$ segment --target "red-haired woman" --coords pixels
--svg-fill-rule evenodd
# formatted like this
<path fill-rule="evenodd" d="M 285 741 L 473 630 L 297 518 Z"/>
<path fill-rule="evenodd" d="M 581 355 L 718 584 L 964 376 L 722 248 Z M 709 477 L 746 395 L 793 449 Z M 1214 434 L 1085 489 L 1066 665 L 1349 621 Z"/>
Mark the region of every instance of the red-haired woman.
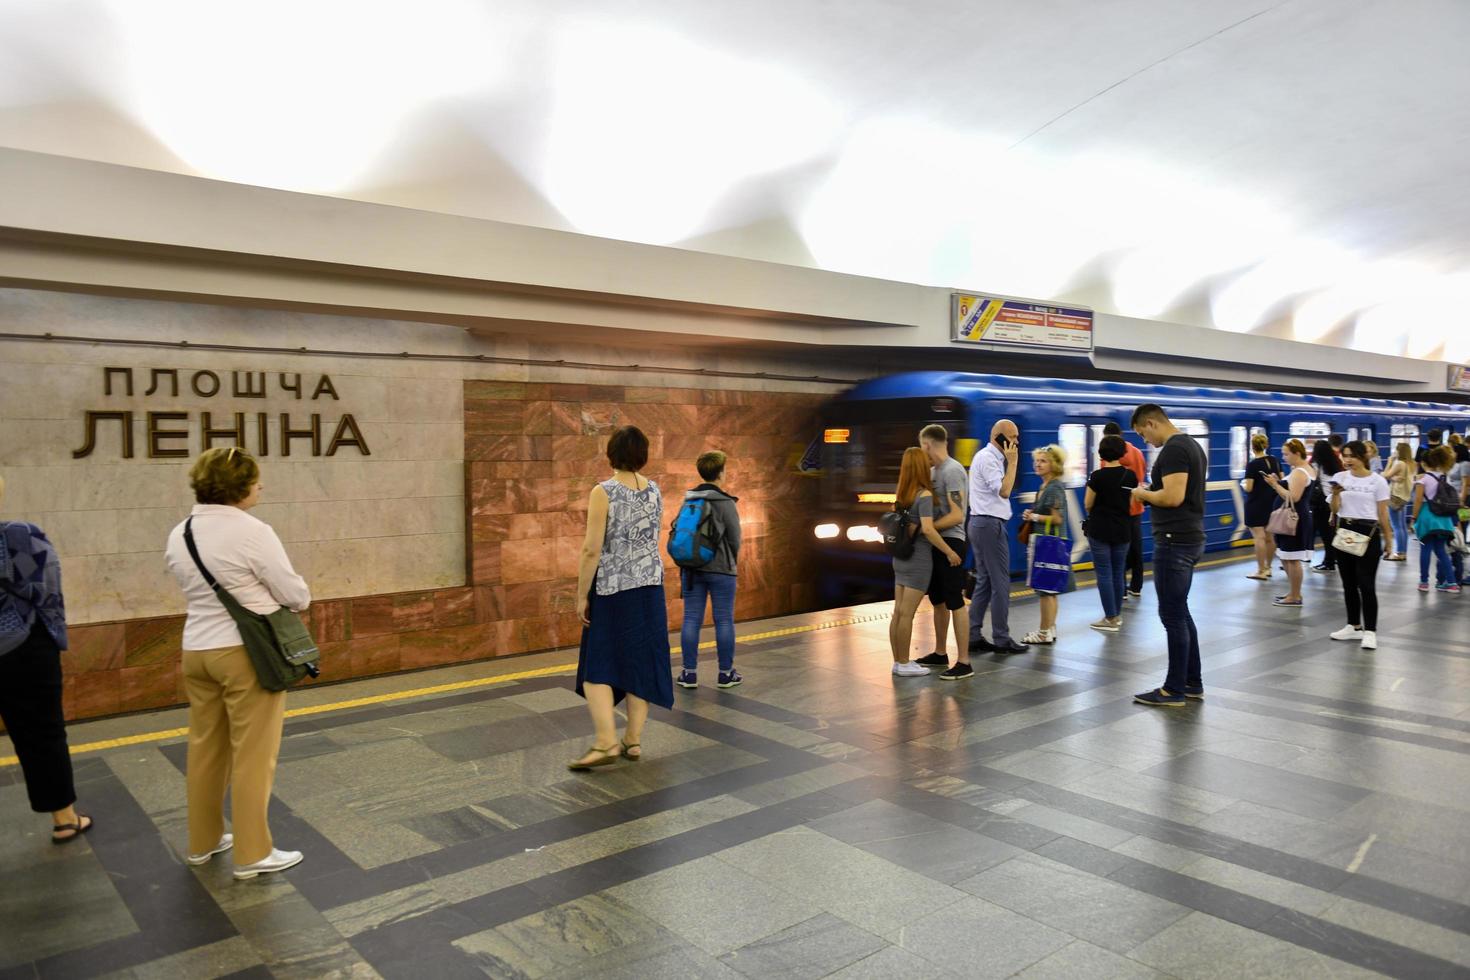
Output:
<path fill-rule="evenodd" d="M 892 673 L 899 676 L 919 676 L 929 674 L 928 669 L 910 661 L 913 621 L 920 601 L 927 593 L 931 577 L 933 551 L 928 548 L 915 547 L 910 558 L 893 558 L 895 578 L 894 612 L 890 624 L 890 642 L 894 661 Z M 908 511 L 911 516 L 911 534 L 921 534 L 953 566 L 961 565 L 961 558 L 934 527 L 934 510 L 929 458 L 921 447 L 909 447 L 902 460 L 894 510 Z"/>

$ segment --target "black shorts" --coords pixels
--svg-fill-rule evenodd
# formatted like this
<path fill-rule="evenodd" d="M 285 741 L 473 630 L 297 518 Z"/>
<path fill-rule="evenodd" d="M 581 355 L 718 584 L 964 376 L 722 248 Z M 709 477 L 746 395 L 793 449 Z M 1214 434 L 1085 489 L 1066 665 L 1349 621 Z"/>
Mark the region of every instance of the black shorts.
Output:
<path fill-rule="evenodd" d="M 964 590 L 966 582 L 966 573 L 963 566 L 951 566 L 945 554 L 931 544 L 932 554 L 932 564 L 931 577 L 927 594 L 932 604 L 937 607 L 942 603 L 951 611 L 963 608 L 965 604 Z M 967 543 L 962 539 L 945 538 L 950 548 L 963 557 Z"/>

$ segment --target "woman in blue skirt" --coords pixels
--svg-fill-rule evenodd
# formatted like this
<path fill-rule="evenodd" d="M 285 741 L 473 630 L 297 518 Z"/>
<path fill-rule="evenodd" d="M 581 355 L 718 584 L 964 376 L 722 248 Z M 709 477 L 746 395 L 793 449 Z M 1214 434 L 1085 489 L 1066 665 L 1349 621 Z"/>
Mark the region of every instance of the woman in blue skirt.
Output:
<path fill-rule="evenodd" d="M 618 759 L 641 760 L 641 737 L 650 702 L 669 709 L 673 703 L 673 685 L 659 537 L 661 522 L 661 495 L 656 484 L 638 475 L 647 461 L 649 441 L 637 427 L 625 426 L 611 434 L 606 453 L 614 475 L 593 488 L 589 500 L 588 523 L 579 566 L 578 612 L 584 626 L 575 689 L 587 701 L 595 729 L 594 745 L 579 759 L 569 764 L 571 771 L 582 771 L 615 763 Z M 625 735 L 618 740 L 614 706 L 627 697 Z"/>

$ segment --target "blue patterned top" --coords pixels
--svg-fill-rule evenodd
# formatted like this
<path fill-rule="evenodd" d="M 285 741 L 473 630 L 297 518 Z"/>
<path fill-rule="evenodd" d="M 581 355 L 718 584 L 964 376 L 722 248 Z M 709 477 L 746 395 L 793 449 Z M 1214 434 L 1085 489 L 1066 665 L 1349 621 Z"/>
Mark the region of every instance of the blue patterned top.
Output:
<path fill-rule="evenodd" d="M 596 576 L 596 593 L 605 596 L 638 588 L 663 585 L 663 566 L 659 543 L 662 510 L 660 490 L 651 480 L 643 491 L 634 490 L 612 478 L 600 484 L 610 499 L 603 547 Z"/>
<path fill-rule="evenodd" d="M 61 650 L 68 646 L 59 557 L 41 528 L 22 522 L 0 522 L 0 654 L 24 643 L 38 618 Z"/>

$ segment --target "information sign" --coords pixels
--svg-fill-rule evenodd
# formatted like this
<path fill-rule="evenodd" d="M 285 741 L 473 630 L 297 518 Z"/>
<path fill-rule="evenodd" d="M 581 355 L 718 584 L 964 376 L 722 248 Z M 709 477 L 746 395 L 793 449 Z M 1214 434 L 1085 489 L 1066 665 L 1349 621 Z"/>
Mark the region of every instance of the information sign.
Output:
<path fill-rule="evenodd" d="M 1041 348 L 1074 352 L 1093 349 L 1093 311 L 1084 308 L 1056 306 L 1011 298 L 975 294 L 955 293 L 952 299 L 952 338 L 955 342 L 998 346 Z"/>

